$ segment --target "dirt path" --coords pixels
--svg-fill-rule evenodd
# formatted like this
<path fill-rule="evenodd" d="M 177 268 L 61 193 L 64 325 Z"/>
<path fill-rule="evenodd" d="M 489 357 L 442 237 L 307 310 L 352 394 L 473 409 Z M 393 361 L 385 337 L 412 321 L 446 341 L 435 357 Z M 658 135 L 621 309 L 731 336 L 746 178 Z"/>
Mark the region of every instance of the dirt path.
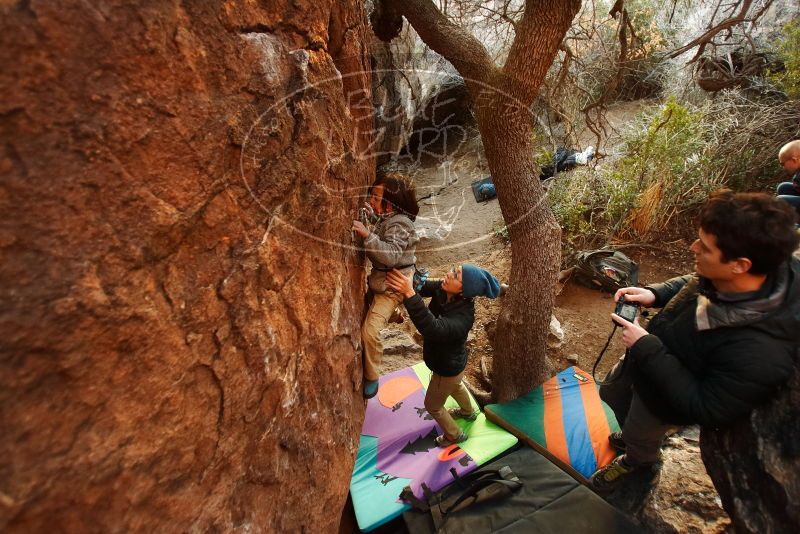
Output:
<path fill-rule="evenodd" d="M 421 207 L 416 226 L 422 238 L 417 249 L 418 264 L 430 268 L 433 277 L 442 276 L 454 263 L 471 262 L 488 269 L 504 282 L 508 280 L 511 265 L 510 246 L 495 232 L 504 225 L 497 199 L 479 203 L 475 201 L 470 186 L 472 182 L 488 175 L 488 168 L 479 143 L 475 140 L 465 144 L 457 155 L 438 165 L 431 165 L 405 171 L 414 178 Z M 614 308 L 612 296 L 568 282 L 559 289 L 554 314 L 563 332 L 563 339 L 559 344 L 554 336 L 548 354 L 557 371 L 575 364 L 589 371 L 607 339 L 612 327 L 609 315 Z M 692 263 L 687 242 L 678 240 L 660 247 L 627 247 L 622 250 L 640 264 L 640 280 L 642 284 L 659 282 L 691 271 Z M 493 353 L 491 338 L 501 302 L 477 298 L 476 303 L 476 321 L 468 342 L 471 353 L 468 374 L 471 380 L 485 388 L 481 366 L 490 371 Z M 382 371 L 388 372 L 417 363 L 421 358 L 420 338 L 408 319 L 403 324 L 390 326 L 384 333 L 386 349 Z M 642 106 L 641 102 L 616 104 L 609 112 L 609 120 L 617 127 L 632 119 Z M 624 350 L 616 334 L 599 368 L 599 375 L 604 374 Z M 570 178 L 567 172 L 562 179 Z"/>
<path fill-rule="evenodd" d="M 414 179 L 421 210 L 415 223 L 421 239 L 416 250 L 419 264 L 435 268 L 442 266 L 471 261 L 503 245 L 494 232 L 504 225 L 497 199 L 479 203 L 475 201 L 471 188 L 471 183 L 490 175 L 479 141 L 472 141 L 458 154 L 439 165 L 419 168 L 409 173 Z"/>

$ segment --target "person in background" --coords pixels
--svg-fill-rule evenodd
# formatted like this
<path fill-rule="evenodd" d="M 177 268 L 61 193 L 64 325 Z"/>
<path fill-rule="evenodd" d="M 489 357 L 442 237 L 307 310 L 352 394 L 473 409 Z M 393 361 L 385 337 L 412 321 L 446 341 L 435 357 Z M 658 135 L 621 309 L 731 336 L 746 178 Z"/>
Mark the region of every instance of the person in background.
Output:
<path fill-rule="evenodd" d="M 490 272 L 467 263 L 456 267 L 446 274 L 443 280 L 428 280 L 418 293 L 414 290 L 411 278 L 396 270 L 389 271 L 386 281 L 389 287 L 404 297 L 403 303 L 413 323 L 423 338 L 423 358 L 432 375 L 425 397 L 425 408 L 444 432 L 435 439 L 440 448 L 465 441 L 468 437 L 455 422 L 454 417 L 474 421 L 478 414 L 462 381 L 468 357 L 466 347 L 467 336 L 474 322 L 474 297 L 496 298 L 506 290 Z M 445 402 L 451 395 L 460 407 L 449 411 L 444 409 Z M 423 297 L 432 297 L 427 308 L 424 302 Z"/>
<path fill-rule="evenodd" d="M 800 212 L 800 140 L 794 140 L 784 145 L 780 150 L 778 155 L 779 161 L 785 170 L 792 176 L 792 180 L 780 183 L 777 188 L 777 194 L 780 199 L 787 202 Z"/>

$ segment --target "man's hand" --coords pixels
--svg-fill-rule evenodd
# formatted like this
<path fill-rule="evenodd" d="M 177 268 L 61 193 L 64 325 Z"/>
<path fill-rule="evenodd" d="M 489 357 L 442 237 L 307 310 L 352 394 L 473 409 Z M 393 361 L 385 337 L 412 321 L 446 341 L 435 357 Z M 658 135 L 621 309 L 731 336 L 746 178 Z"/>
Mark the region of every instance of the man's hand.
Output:
<path fill-rule="evenodd" d="M 386 283 L 389 288 L 401 294 L 406 298 L 414 296 L 415 292 L 412 280 L 413 274 L 408 277 L 404 276 L 398 269 L 393 269 L 386 273 Z"/>
<path fill-rule="evenodd" d="M 362 222 L 358 221 L 353 221 L 352 230 L 356 232 L 361 238 L 365 238 L 369 236 L 370 232 L 367 228 Z"/>
<path fill-rule="evenodd" d="M 656 296 L 651 290 L 637 287 L 627 287 L 618 290 L 613 297 L 616 303 L 621 296 L 625 295 L 625 300 L 628 302 L 636 302 L 645 307 L 649 307 L 655 304 L 656 300 Z"/>
<path fill-rule="evenodd" d="M 638 316 L 633 323 L 626 320 L 613 312 L 611 315 L 613 321 L 618 324 L 623 328 L 622 337 L 622 341 L 626 348 L 630 348 L 642 337 L 649 334 L 646 330 L 639 325 Z"/>

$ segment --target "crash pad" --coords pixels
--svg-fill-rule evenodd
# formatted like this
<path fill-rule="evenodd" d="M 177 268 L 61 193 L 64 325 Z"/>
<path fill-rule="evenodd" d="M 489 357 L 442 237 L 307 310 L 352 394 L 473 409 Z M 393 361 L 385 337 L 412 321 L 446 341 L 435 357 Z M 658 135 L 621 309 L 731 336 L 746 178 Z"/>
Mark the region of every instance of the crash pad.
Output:
<path fill-rule="evenodd" d="M 585 486 L 581 484 L 535 450 L 529 447 L 523 447 L 483 466 L 479 470 L 498 470 L 508 466 L 523 485 L 505 498 L 479 502 L 460 510 L 450 513 L 439 534 L 483 534 L 494 533 L 513 534 L 550 533 L 633 534 L 645 531 Z M 403 514 L 408 533 L 416 534 L 432 533 L 436 531 L 431 513 L 412 509 Z M 460 495 L 459 487 L 452 484 L 450 495 Z"/>
<path fill-rule="evenodd" d="M 583 483 L 598 469 L 610 463 L 616 455 L 608 440 L 609 434 L 620 429 L 612 410 L 600 399 L 598 387 L 590 374 L 577 367 L 569 367 L 520 398 L 504 403 L 487 405 L 485 409 L 486 417 L 526 442 Z"/>
<path fill-rule="evenodd" d="M 517 438 L 486 419 L 481 413 L 475 422 L 456 420 L 470 438 L 465 442 L 445 448 L 436 447 L 433 439 L 443 432 L 424 408 L 425 392 L 432 374 L 423 363 L 380 377 L 378 395 L 368 401 L 356 460 L 350 487 L 357 523 L 361 530 L 367 532 L 399 516 L 409 506 L 398 498 L 402 489 L 409 485 L 417 497 L 424 498 L 423 483 L 434 492 L 454 481 L 451 469 L 458 475 L 469 473 L 516 444 Z M 459 406 L 451 397 L 446 404 L 447 409 Z"/>

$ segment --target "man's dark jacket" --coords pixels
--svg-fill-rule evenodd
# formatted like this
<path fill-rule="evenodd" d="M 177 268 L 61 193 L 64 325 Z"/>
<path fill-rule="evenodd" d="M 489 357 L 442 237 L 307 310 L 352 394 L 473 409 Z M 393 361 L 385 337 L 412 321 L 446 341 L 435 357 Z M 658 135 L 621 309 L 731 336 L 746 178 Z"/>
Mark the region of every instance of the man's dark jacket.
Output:
<path fill-rule="evenodd" d="M 672 279 L 662 284 L 648 287 L 656 296 L 655 307 L 664 307 L 651 321 L 647 328 L 650 335 L 641 338 L 630 348 L 635 389 L 648 408 L 667 423 L 724 426 L 747 414 L 756 405 L 766 400 L 791 374 L 794 357 L 800 346 L 800 260 L 794 258 L 770 275 L 759 290 L 748 295 L 715 293 L 708 280 L 691 275 Z"/>
<path fill-rule="evenodd" d="M 412 321 L 423 337 L 423 355 L 426 365 L 435 373 L 446 377 L 455 376 L 462 372 L 466 365 L 467 355 L 465 346 L 468 334 L 474 322 L 474 304 L 472 299 L 456 296 L 448 302 L 446 292 L 441 289 L 442 280 L 429 280 L 417 294 L 403 301 Z M 426 307 L 421 297 L 431 297 L 430 305 Z"/>

